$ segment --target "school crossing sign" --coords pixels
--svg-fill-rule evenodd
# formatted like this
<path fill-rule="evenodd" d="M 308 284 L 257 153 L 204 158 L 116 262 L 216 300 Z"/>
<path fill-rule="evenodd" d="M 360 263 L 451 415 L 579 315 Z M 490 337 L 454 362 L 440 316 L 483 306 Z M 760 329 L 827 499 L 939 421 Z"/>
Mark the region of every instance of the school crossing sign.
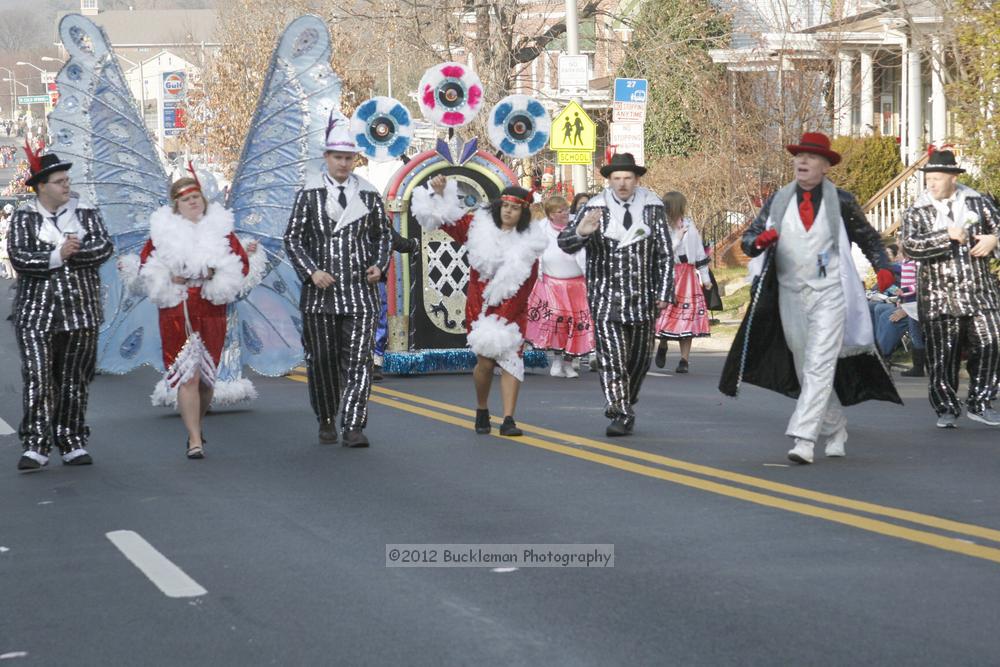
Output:
<path fill-rule="evenodd" d="M 549 147 L 558 153 L 558 164 L 590 164 L 596 147 L 596 125 L 577 102 L 571 101 L 554 118 L 551 126 Z"/>

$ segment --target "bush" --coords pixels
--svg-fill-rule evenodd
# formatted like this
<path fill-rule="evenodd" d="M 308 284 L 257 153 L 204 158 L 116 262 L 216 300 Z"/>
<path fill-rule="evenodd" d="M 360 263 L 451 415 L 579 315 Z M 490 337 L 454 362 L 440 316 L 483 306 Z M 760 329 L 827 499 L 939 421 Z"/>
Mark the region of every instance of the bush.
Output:
<path fill-rule="evenodd" d="M 899 148 L 894 137 L 852 137 L 844 136 L 833 139 L 831 148 L 842 155 L 842 162 L 832 169 L 829 175 L 831 180 L 839 187 L 853 194 L 862 205 L 866 202 L 901 172 L 903 168 L 899 155 Z"/>

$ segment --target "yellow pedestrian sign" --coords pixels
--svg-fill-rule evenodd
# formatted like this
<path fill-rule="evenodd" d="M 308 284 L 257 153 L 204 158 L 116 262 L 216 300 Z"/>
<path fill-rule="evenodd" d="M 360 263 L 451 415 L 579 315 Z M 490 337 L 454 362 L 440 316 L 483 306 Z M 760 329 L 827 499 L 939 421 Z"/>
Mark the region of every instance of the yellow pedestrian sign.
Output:
<path fill-rule="evenodd" d="M 550 131 L 550 149 L 557 151 L 583 151 L 594 152 L 596 148 L 596 125 L 577 102 L 571 101 L 553 120 Z"/>

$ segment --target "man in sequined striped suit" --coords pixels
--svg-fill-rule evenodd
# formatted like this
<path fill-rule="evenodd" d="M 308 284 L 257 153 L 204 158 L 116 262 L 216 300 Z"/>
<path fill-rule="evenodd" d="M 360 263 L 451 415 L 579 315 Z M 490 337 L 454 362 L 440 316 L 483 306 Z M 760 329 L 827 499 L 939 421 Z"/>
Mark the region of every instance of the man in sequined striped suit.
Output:
<path fill-rule="evenodd" d="M 37 197 L 14 213 L 9 231 L 8 246 L 10 261 L 19 275 L 19 286 L 14 306 L 14 327 L 22 359 L 23 415 L 19 430 L 23 451 L 17 466 L 20 471 L 37 471 L 48 463 L 50 449 L 55 443 L 66 465 L 90 465 L 93 459 L 86 449 L 89 433 L 85 420 L 89 388 L 95 369 L 99 325 L 103 322 L 99 266 L 111 256 L 113 247 L 98 210 L 83 206 L 70 188 L 69 163 L 63 162 L 53 153 L 42 156 L 29 152 L 30 177 L 24 182 L 35 190 Z"/>
<path fill-rule="evenodd" d="M 655 194 L 638 184 L 646 169 L 636 164 L 631 153 L 614 155 L 600 173 L 609 180 L 609 186 L 588 201 L 558 237 L 559 247 L 569 254 L 587 248 L 586 272 L 588 296 L 595 332 L 596 352 L 600 367 L 600 378 L 607 402 L 605 415 L 612 420 L 605 433 L 610 437 L 630 435 L 635 423 L 634 405 L 650 363 L 656 317 L 661 310 L 674 300 L 673 277 L 673 253 L 662 202 Z"/>
<path fill-rule="evenodd" d="M 363 431 L 367 424 L 367 406 L 371 388 L 375 332 L 380 308 L 377 284 L 388 268 L 391 245 L 391 227 L 380 196 L 375 187 L 352 172 L 358 148 L 348 130 L 348 120 L 335 110 L 331 115 L 326 136 L 326 173 L 310 181 L 297 195 L 284 237 L 286 252 L 303 283 L 300 302 L 303 319 L 303 341 L 307 366 L 310 403 L 320 422 L 319 437 L 322 443 L 336 443 L 338 439 L 335 423 L 342 404 L 343 445 L 349 447 L 368 447 L 369 442 Z"/>
<path fill-rule="evenodd" d="M 963 407 L 958 395 L 959 369 L 962 353 L 968 352 L 967 369 L 971 378 L 965 405 L 969 419 L 993 426 L 1000 426 L 1000 415 L 991 405 L 997 392 L 1000 367 L 1000 284 L 990 269 L 990 260 L 997 257 L 1000 214 L 989 200 L 970 188 L 957 183 L 957 175 L 965 171 L 958 166 L 952 151 L 933 151 L 925 168 L 926 190 L 903 215 L 903 244 L 906 254 L 918 262 L 918 313 L 925 340 L 929 380 L 929 399 L 938 416 L 937 427 L 955 428 Z"/>

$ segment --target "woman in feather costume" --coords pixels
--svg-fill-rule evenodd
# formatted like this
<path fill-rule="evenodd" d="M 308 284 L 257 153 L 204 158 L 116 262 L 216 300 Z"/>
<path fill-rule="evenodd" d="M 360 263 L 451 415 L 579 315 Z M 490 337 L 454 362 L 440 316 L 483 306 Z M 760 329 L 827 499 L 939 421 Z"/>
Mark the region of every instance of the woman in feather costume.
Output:
<path fill-rule="evenodd" d="M 201 423 L 212 400 L 216 374 L 226 336 L 226 304 L 236 300 L 245 289 L 245 278 L 251 269 L 248 254 L 257 252 L 257 242 L 251 242 L 245 250 L 233 231 L 233 214 L 220 205 L 206 201 L 197 178 L 180 178 L 170 189 L 171 205 L 158 208 L 150 217 L 150 236 L 139 256 L 122 257 L 122 271 L 131 276 L 133 289 L 145 293 L 159 309 L 159 325 L 165 374 L 152 395 L 154 405 L 164 403 L 169 392 L 176 390 L 178 408 L 188 433 L 187 457 L 194 460 L 205 457 Z"/>

